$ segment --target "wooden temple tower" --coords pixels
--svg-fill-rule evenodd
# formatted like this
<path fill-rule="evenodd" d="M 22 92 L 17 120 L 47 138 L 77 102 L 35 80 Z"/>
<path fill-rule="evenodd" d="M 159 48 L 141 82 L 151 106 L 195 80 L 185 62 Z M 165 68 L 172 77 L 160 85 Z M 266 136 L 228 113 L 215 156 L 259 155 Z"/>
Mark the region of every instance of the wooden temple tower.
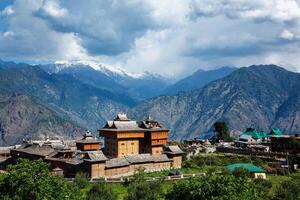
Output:
<path fill-rule="evenodd" d="M 167 144 L 168 134 L 169 130 L 162 128 L 160 124 L 156 121 L 152 120 L 150 117 L 142 121 L 133 121 L 127 118 L 126 114 L 120 112 L 113 121 L 107 121 L 106 125 L 101 129 L 99 131 L 100 136 L 104 138 L 104 153 L 107 157 L 112 158 L 118 158 L 123 157 L 129 155 L 135 155 L 145 153 L 149 153 L 152 155 L 161 155 L 163 152 L 163 146 Z"/>

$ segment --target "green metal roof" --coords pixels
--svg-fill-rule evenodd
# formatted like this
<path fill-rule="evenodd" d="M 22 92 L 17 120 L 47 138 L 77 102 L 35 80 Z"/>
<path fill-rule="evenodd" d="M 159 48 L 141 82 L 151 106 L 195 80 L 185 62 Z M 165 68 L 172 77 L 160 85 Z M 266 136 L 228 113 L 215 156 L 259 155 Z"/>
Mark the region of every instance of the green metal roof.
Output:
<path fill-rule="evenodd" d="M 251 131 L 243 132 L 244 135 L 248 135 L 254 138 L 255 139 L 260 139 L 267 138 L 268 136 L 268 134 L 262 131 L 259 131 L 253 130 Z"/>
<path fill-rule="evenodd" d="M 228 165 L 226 168 L 230 171 L 232 172 L 239 168 L 243 168 L 249 171 L 250 172 L 262 172 L 262 173 L 266 172 L 265 170 L 258 167 L 250 163 L 233 163 L 235 164 Z"/>
<path fill-rule="evenodd" d="M 269 134 L 270 135 L 280 135 L 278 136 L 283 135 L 282 131 L 278 128 L 272 128 Z"/>

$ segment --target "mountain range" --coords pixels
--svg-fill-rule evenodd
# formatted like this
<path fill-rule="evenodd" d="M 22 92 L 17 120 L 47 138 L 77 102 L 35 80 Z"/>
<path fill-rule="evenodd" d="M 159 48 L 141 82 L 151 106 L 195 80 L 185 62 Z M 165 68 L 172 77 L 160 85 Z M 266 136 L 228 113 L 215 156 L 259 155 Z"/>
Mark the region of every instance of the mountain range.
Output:
<path fill-rule="evenodd" d="M 50 74 L 41 69 L 39 66 L 31 66 L 29 65 L 13 67 L 3 67 L 0 64 L 0 94 L 9 95 L 14 93 L 21 94 L 31 97 L 36 102 L 47 107 L 59 116 L 63 118 L 67 118 L 72 122 L 79 126 L 87 129 L 96 130 L 103 125 L 106 119 L 113 117 L 117 111 L 125 111 L 137 103 L 135 100 L 125 94 L 116 94 L 106 90 L 100 89 L 84 83 L 71 76 L 63 74 Z"/>
<path fill-rule="evenodd" d="M 137 118 L 149 115 L 160 121 L 172 130 L 172 138 L 180 139 L 197 137 L 204 133 L 211 131 L 215 121 L 220 120 L 225 121 L 231 130 L 244 130 L 249 127 L 267 131 L 272 127 L 278 127 L 288 134 L 300 132 L 300 74 L 291 72 L 274 65 L 260 65 L 241 68 L 233 72 L 224 78 L 213 81 L 202 88 L 189 92 L 185 92 L 172 96 L 161 96 L 144 101 L 130 111 L 130 116 Z"/>
<path fill-rule="evenodd" d="M 134 99 L 138 101 L 146 99 L 157 96 L 162 93 L 165 88 L 171 83 L 170 79 L 163 77 L 157 74 L 154 74 L 147 72 L 140 74 L 135 74 L 128 72 L 123 69 L 114 67 L 109 67 L 101 64 L 85 62 L 76 62 L 74 63 L 63 63 L 43 65 L 40 66 L 41 68 L 51 74 L 66 74 L 71 76 L 74 78 L 79 80 L 84 83 L 92 86 L 97 88 L 107 90 L 113 93 L 123 94 L 131 96 Z"/>
<path fill-rule="evenodd" d="M 39 104 L 29 97 L 25 95 L 11 94 L 13 95 L 5 95 L 1 94 L 0 97 L 0 145 L 5 145 L 19 143 L 24 139 L 44 139 L 45 137 L 58 138 L 74 138 L 80 136 L 84 130 L 80 127 L 66 119 L 59 116 L 50 109 L 40 104 Z"/>
<path fill-rule="evenodd" d="M 174 95 L 180 92 L 189 91 L 191 91 L 195 89 L 199 89 L 206 85 L 207 84 L 217 79 L 223 78 L 224 77 L 236 70 L 238 68 L 232 67 L 223 67 L 207 71 L 200 69 L 191 75 L 187 77 L 182 79 L 175 83 L 170 85 L 164 90 L 162 94 L 169 95 Z"/>
<path fill-rule="evenodd" d="M 211 132 L 213 124 L 216 120 L 222 120 L 226 122 L 231 130 L 243 130 L 249 126 L 262 130 L 266 130 L 275 126 L 289 134 L 300 132 L 300 75 L 274 65 L 262 65 L 239 68 L 225 67 L 218 69 L 207 71 L 200 70 L 189 76 L 172 84 L 172 80 L 151 73 L 135 74 L 130 73 L 120 68 L 114 68 L 99 64 L 91 64 L 82 62 L 72 63 L 58 63 L 43 65 L 29 65 L 25 63 L 4 62 L 0 60 L 0 132 L 1 136 L 0 144 L 12 144 L 20 141 L 22 137 L 62 136 L 73 138 L 86 129 L 94 131 L 102 127 L 106 120 L 113 118 L 118 111 L 127 112 L 132 119 L 141 119 L 149 115 L 160 122 L 171 130 L 171 139 L 181 139 L 195 137 Z M 23 113 L 22 117 L 18 116 L 19 112 Z M 9 112 L 15 108 L 15 112 Z M 39 110 L 43 110 L 41 116 Z"/>

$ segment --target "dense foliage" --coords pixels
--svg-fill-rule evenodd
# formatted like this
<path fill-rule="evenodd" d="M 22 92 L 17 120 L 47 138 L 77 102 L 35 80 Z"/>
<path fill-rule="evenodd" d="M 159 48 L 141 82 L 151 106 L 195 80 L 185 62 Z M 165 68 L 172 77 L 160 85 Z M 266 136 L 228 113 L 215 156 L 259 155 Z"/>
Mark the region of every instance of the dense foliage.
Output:
<path fill-rule="evenodd" d="M 16 165 L 10 165 L 7 170 L 8 174 L 4 176 L 0 184 L 0 195 L 1 199 L 28 200 L 33 200 L 46 199 L 50 200 L 63 199 L 76 199 L 78 196 L 72 186 L 61 177 L 57 175 L 53 174 L 49 172 L 48 165 L 41 160 L 33 161 L 29 161 L 24 159 L 20 159 Z"/>
<path fill-rule="evenodd" d="M 254 199 L 258 200 L 260 199 L 264 199 L 265 194 L 257 185 L 250 181 L 246 178 L 237 177 L 230 175 L 210 175 L 193 178 L 186 181 L 182 181 L 175 183 L 171 191 L 167 194 L 166 199 L 173 200 L 199 200 L 197 199 L 210 200 L 216 199 L 223 200 L 243 200 Z"/>
<path fill-rule="evenodd" d="M 214 131 L 217 133 L 216 138 L 218 140 L 222 140 L 227 141 L 231 140 L 229 130 L 226 123 L 222 121 L 218 121 L 214 123 Z"/>
<path fill-rule="evenodd" d="M 159 181 L 146 181 L 145 176 L 146 175 L 142 172 L 140 172 L 135 174 L 133 179 L 130 183 L 128 187 L 128 196 L 124 199 L 129 200 L 158 200 L 161 195 L 161 182 Z"/>
<path fill-rule="evenodd" d="M 92 188 L 89 191 L 87 197 L 88 200 L 116 200 L 117 198 L 117 196 L 107 184 L 103 181 L 98 181 L 97 183 L 93 184 Z"/>
<path fill-rule="evenodd" d="M 252 158 L 249 156 L 229 156 L 219 155 L 213 154 L 215 155 L 198 155 L 193 157 L 189 160 L 185 161 L 183 164 L 184 167 L 194 167 L 213 166 L 226 166 L 231 164 L 234 163 L 242 162 L 243 163 L 253 163 L 253 164 L 258 166 L 262 166 L 266 164 L 265 162 L 258 158 Z"/>
<path fill-rule="evenodd" d="M 190 179 L 175 181 L 170 181 L 154 180 L 145 173 L 140 171 L 131 178 L 129 183 L 121 184 L 109 184 L 102 180 L 94 183 L 90 182 L 89 177 L 85 174 L 80 173 L 76 175 L 74 182 L 68 182 L 62 177 L 49 172 L 49 166 L 40 160 L 36 161 L 30 161 L 21 159 L 14 165 L 10 165 L 7 170 L 8 174 L 0 175 L 0 199 L 21 200 L 61 200 L 65 199 L 76 200 L 114 200 L 118 199 L 135 200 L 154 200 L 158 199 L 177 200 L 192 200 L 196 199 L 213 200 L 219 199 L 222 200 L 248 200 L 252 199 L 259 200 L 263 199 L 276 200 L 295 200 L 300 199 L 300 175 L 298 174 L 288 176 L 284 176 L 285 180 L 274 183 L 267 180 L 257 179 L 254 180 L 250 178 L 248 173 L 241 169 L 237 170 L 234 174 L 227 171 L 222 171 L 218 173 L 215 171 L 206 173 L 206 176 L 197 176 Z M 222 160 L 224 165 L 226 160 Z"/>
<path fill-rule="evenodd" d="M 284 181 L 279 187 L 276 192 L 275 198 L 273 199 L 280 200 L 300 200 L 300 181 L 298 180 L 286 180 L 288 181 Z"/>
<path fill-rule="evenodd" d="M 90 185 L 90 181 L 88 175 L 84 173 L 77 173 L 74 180 L 74 183 L 79 189 L 83 189 L 89 186 Z"/>

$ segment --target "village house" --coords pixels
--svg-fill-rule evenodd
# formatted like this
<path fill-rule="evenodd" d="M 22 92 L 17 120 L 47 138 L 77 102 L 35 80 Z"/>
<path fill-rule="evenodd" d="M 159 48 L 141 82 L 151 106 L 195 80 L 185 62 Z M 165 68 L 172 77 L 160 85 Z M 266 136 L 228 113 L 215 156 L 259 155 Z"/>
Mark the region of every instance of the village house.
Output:
<path fill-rule="evenodd" d="M 269 133 L 262 131 L 258 131 L 254 129 L 250 128 L 249 128 L 239 136 L 235 142 L 235 146 L 245 148 L 251 148 L 259 150 L 261 149 L 264 151 L 268 151 L 271 140 L 269 139 L 273 136 L 279 136 L 283 135 L 283 134 L 280 129 L 276 128 L 272 128 Z"/>
<path fill-rule="evenodd" d="M 246 170 L 251 174 L 253 178 L 257 179 L 258 178 L 262 179 L 266 179 L 266 172 L 265 170 L 258 167 L 250 163 L 233 163 L 235 164 L 228 165 L 227 168 L 229 171 L 234 172 L 234 171 L 240 169 L 238 168 L 242 168 Z"/>
<path fill-rule="evenodd" d="M 167 142 L 169 130 L 164 128 L 156 121 L 149 117 L 141 121 L 137 121 L 129 120 L 125 113 L 119 113 L 115 119 L 106 123 L 104 127 L 99 130 L 99 136 L 104 138 L 104 147 L 100 147 L 100 142 L 90 132 L 86 132 L 80 140 L 75 141 L 75 148 L 62 142 L 60 144 L 56 143 L 52 143 L 48 140 L 43 142 L 36 142 L 26 141 L 19 147 L 11 150 L 11 155 L 14 160 L 18 158 L 37 159 L 42 159 L 50 164 L 53 173 L 62 174 L 66 177 L 74 177 L 79 172 L 86 172 L 91 178 L 108 177 L 117 177 L 131 175 L 138 169 L 142 168 L 147 172 L 177 168 L 181 168 L 183 151 L 177 146 L 168 146 Z"/>
<path fill-rule="evenodd" d="M 296 134 L 294 135 L 274 135 L 270 138 L 271 142 L 271 150 L 274 152 L 281 152 L 293 154 L 299 154 L 300 152 L 300 134 Z"/>

